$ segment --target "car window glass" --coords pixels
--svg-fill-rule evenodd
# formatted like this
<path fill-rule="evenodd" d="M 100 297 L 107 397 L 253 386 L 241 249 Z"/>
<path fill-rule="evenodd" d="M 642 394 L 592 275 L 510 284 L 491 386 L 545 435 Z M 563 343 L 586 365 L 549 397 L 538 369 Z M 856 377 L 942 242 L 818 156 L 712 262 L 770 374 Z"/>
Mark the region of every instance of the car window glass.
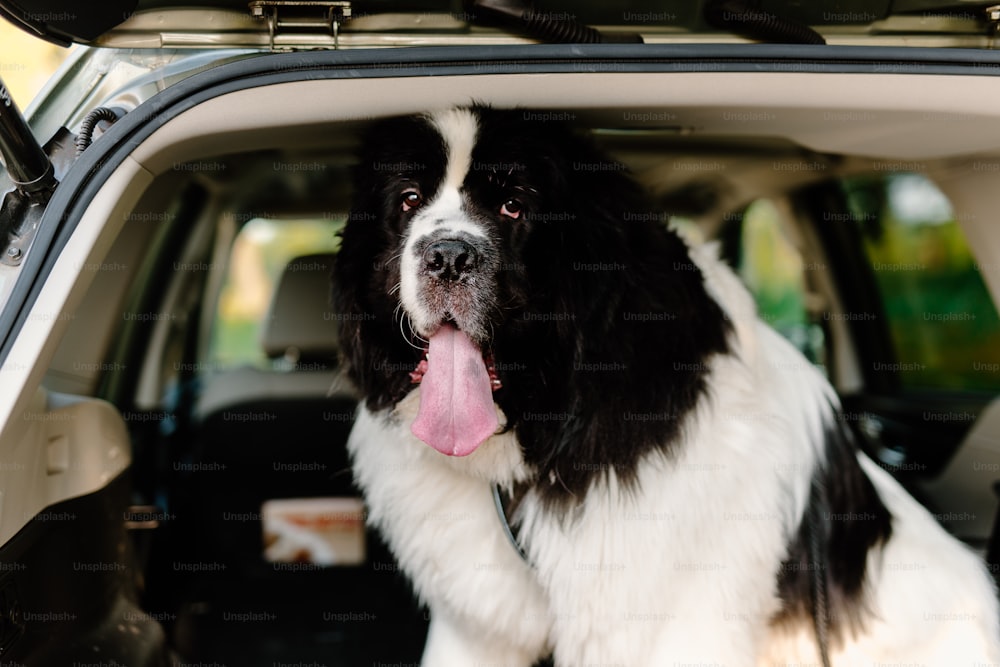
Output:
<path fill-rule="evenodd" d="M 739 234 L 735 241 L 735 257 L 731 258 L 738 273 L 754 297 L 760 317 L 792 343 L 812 362 L 818 365 L 825 371 L 824 330 L 807 309 L 807 289 L 805 272 L 809 266 L 800 253 L 782 232 L 781 211 L 771 199 L 760 199 L 753 202 L 739 215 L 730 216 L 729 224 L 738 225 Z"/>
<path fill-rule="evenodd" d="M 209 368 L 222 369 L 245 365 L 265 368 L 271 365 L 261 346 L 262 327 L 277 283 L 287 263 L 298 256 L 337 251 L 340 239 L 336 234 L 341 222 L 333 220 L 276 220 L 257 218 L 247 222 L 237 235 L 232 247 L 225 279 L 218 300 L 209 349 Z"/>
<path fill-rule="evenodd" d="M 865 254 L 875 277 L 896 358 L 891 361 L 904 389 L 1000 392 L 1000 318 L 947 197 L 924 175 L 913 173 L 884 173 L 851 178 L 843 181 L 852 223 L 858 226 Z"/>

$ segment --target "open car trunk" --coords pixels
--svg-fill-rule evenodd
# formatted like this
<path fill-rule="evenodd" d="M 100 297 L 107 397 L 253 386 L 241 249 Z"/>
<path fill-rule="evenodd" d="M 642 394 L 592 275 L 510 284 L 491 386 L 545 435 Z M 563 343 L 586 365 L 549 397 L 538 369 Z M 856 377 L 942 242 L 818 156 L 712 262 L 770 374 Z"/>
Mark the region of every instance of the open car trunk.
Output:
<path fill-rule="evenodd" d="M 361 562 L 323 567 L 307 559 L 269 562 L 262 516 L 265 501 L 355 494 L 344 449 L 355 397 L 344 385 L 317 385 L 311 392 L 261 396 L 229 389 L 208 408 L 205 397 L 228 371 L 203 366 L 207 332 L 232 242 L 243 223 L 257 217 L 345 219 L 350 205 L 358 136 L 374 118 L 478 101 L 501 107 L 528 107 L 572 119 L 633 170 L 669 214 L 690 219 L 711 238 L 731 214 L 761 195 L 810 191 L 840 176 L 883 170 L 917 170 L 935 179 L 964 213 L 962 227 L 974 247 L 999 258 L 998 236 L 987 231 L 1000 195 L 988 166 L 1000 164 L 1000 134 L 982 132 L 1000 121 L 1000 58 L 963 52 L 841 50 L 808 54 L 791 47 L 643 46 L 434 49 L 373 53 L 298 53 L 227 63 L 183 80 L 125 114 L 69 167 L 50 202 L 3 323 L 0 443 L 20 443 L 0 472 L 0 489 L 27 489 L 16 505 L 2 504 L 0 562 L 28 564 L 0 573 L 4 658 L 38 666 L 101 659 L 132 665 L 160 665 L 178 656 L 185 662 L 254 665 L 294 662 L 340 665 L 416 663 L 427 621 L 390 554 L 370 530 Z M 870 454 L 893 464 L 917 463 L 935 480 L 925 486 L 939 507 L 975 505 L 985 517 L 962 536 L 981 546 L 989 539 L 995 502 L 988 481 L 956 497 L 961 482 L 949 466 L 971 442 L 981 446 L 997 428 L 997 410 L 978 403 L 982 423 L 953 424 L 937 437 L 949 450 L 900 449 L 889 430 L 872 429 L 866 441 Z M 873 420 L 899 425 L 902 402 L 876 405 L 865 394 L 865 332 L 844 321 L 831 323 L 831 380 L 843 394 L 855 394 Z M 834 285 L 839 279 L 831 256 L 818 283 Z M 822 252 L 822 227 L 799 241 Z M 983 274 L 993 295 L 1000 295 L 1000 273 Z M 831 290 L 826 307 L 848 309 Z M 251 416 L 280 415 L 264 426 Z M 902 417 L 906 441 L 914 425 Z M 995 440 L 987 454 L 1000 463 Z"/>

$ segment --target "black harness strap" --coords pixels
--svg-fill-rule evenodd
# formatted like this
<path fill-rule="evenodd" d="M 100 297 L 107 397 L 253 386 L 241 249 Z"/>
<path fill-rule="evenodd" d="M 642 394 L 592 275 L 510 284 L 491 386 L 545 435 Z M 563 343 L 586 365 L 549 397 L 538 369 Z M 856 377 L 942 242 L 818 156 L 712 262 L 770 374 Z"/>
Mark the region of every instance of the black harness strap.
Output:
<path fill-rule="evenodd" d="M 514 531 L 509 522 L 507 514 L 507 504 L 505 501 L 499 485 L 494 483 L 493 488 L 493 494 L 494 502 L 503 531 L 509 542 L 524 562 L 531 566 L 524 550 L 521 546 Z"/>
<path fill-rule="evenodd" d="M 831 667 L 829 655 L 829 639 L 830 615 L 826 573 L 825 569 L 826 565 L 819 533 L 818 524 L 819 517 L 811 516 L 809 530 L 809 547 L 812 570 L 811 587 L 813 607 L 812 614 L 818 649 L 822 667 Z"/>

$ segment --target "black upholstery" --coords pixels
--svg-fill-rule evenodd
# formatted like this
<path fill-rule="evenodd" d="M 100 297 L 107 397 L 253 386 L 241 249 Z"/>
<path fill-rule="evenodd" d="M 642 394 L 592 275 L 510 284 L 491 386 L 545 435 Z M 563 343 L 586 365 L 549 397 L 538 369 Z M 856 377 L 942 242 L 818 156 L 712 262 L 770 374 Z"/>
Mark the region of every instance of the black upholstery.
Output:
<path fill-rule="evenodd" d="M 267 499 L 360 496 L 352 481 L 346 447 L 357 400 L 349 390 L 336 389 L 335 340 L 324 341 L 333 321 L 327 310 L 330 256 L 310 256 L 292 261 L 280 282 L 261 341 L 270 356 L 298 362 L 289 370 L 236 369 L 207 380 L 192 423 L 189 459 L 174 461 L 176 519 L 170 529 L 169 557 L 162 553 L 159 567 L 174 590 L 164 592 L 176 614 L 173 631 L 175 645 L 185 660 L 251 666 L 287 662 L 320 663 L 328 666 L 418 662 L 427 625 L 389 551 L 373 531 L 367 533 L 367 560 L 362 566 L 319 568 L 306 564 L 294 569 L 265 561 L 261 518 L 261 506 Z M 232 622 L 229 618 L 244 613 L 272 615 L 256 622 Z"/>

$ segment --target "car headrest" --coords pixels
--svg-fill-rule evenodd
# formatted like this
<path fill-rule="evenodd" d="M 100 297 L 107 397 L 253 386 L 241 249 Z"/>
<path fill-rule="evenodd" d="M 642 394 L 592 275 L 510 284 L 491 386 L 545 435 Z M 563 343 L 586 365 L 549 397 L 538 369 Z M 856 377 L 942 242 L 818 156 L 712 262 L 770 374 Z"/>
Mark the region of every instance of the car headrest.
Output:
<path fill-rule="evenodd" d="M 296 258 L 289 262 L 278 281 L 261 334 L 261 345 L 269 358 L 285 357 L 295 362 L 312 361 L 335 361 L 337 353 L 337 320 L 330 306 L 331 282 L 334 254 L 316 254 Z"/>

